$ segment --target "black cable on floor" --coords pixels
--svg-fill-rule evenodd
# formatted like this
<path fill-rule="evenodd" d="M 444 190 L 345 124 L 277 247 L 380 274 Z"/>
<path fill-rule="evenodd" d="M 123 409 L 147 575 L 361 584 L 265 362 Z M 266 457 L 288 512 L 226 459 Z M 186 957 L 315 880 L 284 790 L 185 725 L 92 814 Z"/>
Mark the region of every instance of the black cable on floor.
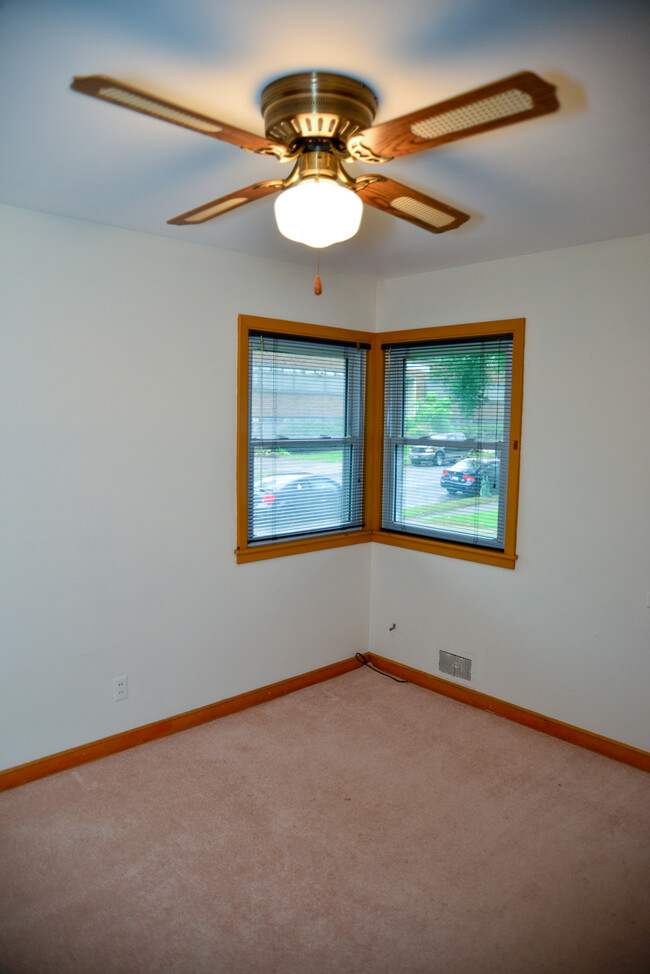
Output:
<path fill-rule="evenodd" d="M 407 683 L 410 681 L 400 679 L 377 668 L 371 663 L 367 659 L 362 653 L 358 652 L 355 658 L 364 665 L 367 666 L 375 672 L 381 675 L 385 676 L 398 683 Z"/>

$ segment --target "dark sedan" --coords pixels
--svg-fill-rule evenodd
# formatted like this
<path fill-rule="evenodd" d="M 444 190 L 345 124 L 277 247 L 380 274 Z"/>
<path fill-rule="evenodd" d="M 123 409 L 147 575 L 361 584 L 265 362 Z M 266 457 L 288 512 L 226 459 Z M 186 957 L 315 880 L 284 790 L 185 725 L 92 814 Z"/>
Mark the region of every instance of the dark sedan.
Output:
<path fill-rule="evenodd" d="M 479 459 L 465 458 L 442 472 L 440 483 L 450 494 L 469 494 L 474 495 L 482 493 L 494 494 L 499 492 L 500 471 L 498 459 Z"/>
<path fill-rule="evenodd" d="M 293 534 L 340 527 L 343 521 L 341 485 L 329 477 L 304 473 L 284 473 L 263 478 L 255 484 L 253 500 L 252 535 L 257 538 L 261 537 Z"/>

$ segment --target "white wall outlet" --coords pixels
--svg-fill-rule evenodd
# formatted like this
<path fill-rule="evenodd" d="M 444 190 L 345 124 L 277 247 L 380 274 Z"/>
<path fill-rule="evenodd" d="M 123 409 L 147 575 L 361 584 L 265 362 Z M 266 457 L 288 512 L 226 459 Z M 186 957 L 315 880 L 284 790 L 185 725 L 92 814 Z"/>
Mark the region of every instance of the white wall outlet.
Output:
<path fill-rule="evenodd" d="M 115 702 L 127 699 L 128 697 L 128 678 L 127 675 L 116 677 L 113 680 L 113 698 Z"/>

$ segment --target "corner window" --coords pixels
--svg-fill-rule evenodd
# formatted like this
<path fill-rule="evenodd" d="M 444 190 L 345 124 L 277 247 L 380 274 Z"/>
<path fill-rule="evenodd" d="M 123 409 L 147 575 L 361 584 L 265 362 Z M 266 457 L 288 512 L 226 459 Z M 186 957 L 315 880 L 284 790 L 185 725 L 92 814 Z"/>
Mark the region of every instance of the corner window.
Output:
<path fill-rule="evenodd" d="M 518 319 L 377 334 L 240 315 L 239 326 L 237 486 L 237 562 L 244 562 L 370 541 L 511 568 L 515 567 L 523 379 L 524 319 Z"/>
<path fill-rule="evenodd" d="M 406 335 L 394 333 L 382 345 L 384 355 L 383 460 L 380 534 L 374 539 L 514 568 L 521 411 L 521 369 L 523 357 L 523 321 L 427 330 Z"/>
<path fill-rule="evenodd" d="M 238 560 L 249 560 L 368 539 L 360 536 L 364 527 L 364 449 L 367 342 L 353 340 L 354 333 L 320 327 L 242 317 L 240 324 L 240 401 L 239 516 Z M 241 414 L 245 409 L 246 421 L 242 430 Z"/>

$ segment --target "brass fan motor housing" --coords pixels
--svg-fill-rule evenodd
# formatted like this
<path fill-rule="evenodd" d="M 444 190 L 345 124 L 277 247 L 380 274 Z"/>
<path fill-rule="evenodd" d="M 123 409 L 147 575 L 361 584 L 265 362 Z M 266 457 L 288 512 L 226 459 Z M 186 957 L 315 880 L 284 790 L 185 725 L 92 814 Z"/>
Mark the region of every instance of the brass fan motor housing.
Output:
<path fill-rule="evenodd" d="M 323 72 L 304 72 L 280 78 L 272 82 L 262 90 L 260 105 L 264 120 L 266 137 L 290 148 L 306 140 L 330 140 L 339 150 L 343 150 L 348 140 L 354 133 L 371 126 L 378 107 L 377 99 L 373 91 L 360 81 L 346 76 Z"/>

